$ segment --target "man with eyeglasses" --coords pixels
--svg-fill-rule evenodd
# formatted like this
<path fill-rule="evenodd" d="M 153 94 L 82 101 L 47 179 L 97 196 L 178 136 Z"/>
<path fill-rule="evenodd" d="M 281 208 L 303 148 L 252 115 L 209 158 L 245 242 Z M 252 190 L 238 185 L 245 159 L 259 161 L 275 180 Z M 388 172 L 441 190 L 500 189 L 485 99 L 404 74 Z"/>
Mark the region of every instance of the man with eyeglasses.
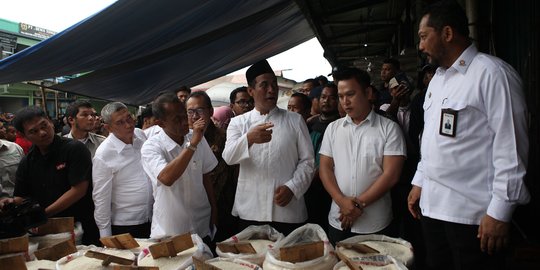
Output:
<path fill-rule="evenodd" d="M 80 141 L 64 138 L 56 135 L 54 131 L 54 125 L 42 109 L 35 107 L 27 107 L 18 111 L 13 122 L 16 129 L 33 144 L 29 152 L 21 161 L 17 170 L 13 198 L 7 198 L 0 200 L 0 208 L 11 203 L 20 204 L 26 199 L 31 199 L 38 202 L 44 209 L 47 217 L 74 217 L 75 221 L 81 222 L 83 230 L 82 242 L 84 245 L 99 244 L 98 230 L 91 214 L 94 209 L 91 196 L 91 174 L 92 164 L 89 150 Z"/>
<path fill-rule="evenodd" d="M 215 197 L 215 202 L 211 200 L 211 204 L 215 203 L 218 208 L 216 219 L 219 220 L 218 227 L 217 241 L 224 240 L 237 232 L 234 228 L 236 223 L 235 219 L 230 214 L 234 201 L 235 192 L 238 175 L 238 167 L 229 165 L 223 160 L 222 155 L 226 139 L 226 134 L 224 130 L 216 126 L 211 118 L 214 112 L 210 97 L 203 91 L 192 93 L 187 100 L 186 105 L 187 110 L 189 127 L 193 130 L 195 121 L 202 119 L 205 121 L 206 125 L 204 136 L 215 156 L 218 161 L 217 166 L 209 173 L 213 186 Z"/>
<path fill-rule="evenodd" d="M 235 89 L 230 93 L 230 106 L 235 116 L 237 116 L 245 113 L 252 110 L 253 108 L 253 98 L 249 95 L 247 91 L 247 87 L 243 86 Z"/>
<path fill-rule="evenodd" d="M 95 206 L 94 215 L 101 237 L 127 233 L 137 238 L 148 238 L 150 233 L 150 223 L 152 216 L 152 208 L 153 200 L 151 183 L 141 165 L 141 149 L 146 139 L 145 132 L 135 127 L 135 121 L 125 104 L 118 102 L 111 102 L 103 107 L 101 113 L 105 128 L 109 131 L 109 135 L 98 148 L 93 159 L 93 198 Z"/>
<path fill-rule="evenodd" d="M 70 132 L 63 137 L 65 137 L 78 140 L 84 144 L 88 148 L 91 153 L 91 156 L 94 157 L 96 150 L 105 139 L 105 137 L 91 132 L 94 128 L 97 120 L 96 116 L 96 112 L 91 103 L 85 100 L 79 100 L 70 104 L 66 109 L 66 115 L 68 124 L 71 128 Z"/>
<path fill-rule="evenodd" d="M 313 149 L 306 124 L 299 114 L 281 109 L 277 107 L 278 91 L 277 79 L 272 69 L 266 60 L 262 60 L 251 66 L 246 73 L 246 78 L 248 82 L 248 92 L 254 99 L 255 108 L 251 111 L 240 116 L 232 118 L 227 131 L 227 139 L 223 155 L 224 160 L 229 164 L 240 164 L 240 170 L 237 189 L 232 214 L 239 217 L 239 230 L 252 225 L 269 224 L 282 233 L 288 234 L 305 222 L 307 218 L 307 211 L 303 196 L 311 182 L 313 174 Z"/>

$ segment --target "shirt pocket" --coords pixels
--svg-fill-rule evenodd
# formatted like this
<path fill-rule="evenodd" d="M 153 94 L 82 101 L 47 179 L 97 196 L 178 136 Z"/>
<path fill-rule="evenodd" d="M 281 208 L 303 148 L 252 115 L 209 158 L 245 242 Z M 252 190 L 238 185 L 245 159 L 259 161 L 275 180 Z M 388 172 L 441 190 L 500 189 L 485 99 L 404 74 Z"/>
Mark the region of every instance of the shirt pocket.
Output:
<path fill-rule="evenodd" d="M 470 110 L 466 101 L 461 100 L 451 99 L 445 99 L 441 107 L 443 109 L 449 109 L 457 112 L 457 118 L 455 127 L 456 131 L 456 137 L 461 135 L 461 136 L 465 135 L 468 131 L 469 124 L 468 121 L 470 121 Z"/>
<path fill-rule="evenodd" d="M 384 148 L 384 142 L 381 138 L 367 137 L 366 137 L 362 139 L 362 140 L 360 148 L 362 157 L 371 157 L 376 158 L 381 157 L 383 156 Z"/>
<path fill-rule="evenodd" d="M 364 174 L 369 175 L 379 175 L 382 171 L 382 162 L 384 154 L 384 141 L 382 138 L 369 137 L 365 138 L 364 137 L 361 147 L 360 146 L 362 159 L 360 165 Z"/>
<path fill-rule="evenodd" d="M 190 162 L 190 168 L 193 172 L 202 171 L 202 160 L 198 159 L 193 159 L 192 157 L 192 160 Z"/>

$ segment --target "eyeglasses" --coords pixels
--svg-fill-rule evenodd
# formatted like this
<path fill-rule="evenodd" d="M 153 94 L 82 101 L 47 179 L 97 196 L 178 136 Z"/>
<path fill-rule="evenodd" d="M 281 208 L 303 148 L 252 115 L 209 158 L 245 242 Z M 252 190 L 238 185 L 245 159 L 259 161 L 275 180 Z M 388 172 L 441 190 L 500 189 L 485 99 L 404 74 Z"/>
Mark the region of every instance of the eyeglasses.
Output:
<path fill-rule="evenodd" d="M 205 115 L 205 112 L 206 108 L 198 108 L 196 109 L 188 109 L 187 112 L 188 116 L 192 117 L 193 116 L 196 114 L 200 116 Z"/>

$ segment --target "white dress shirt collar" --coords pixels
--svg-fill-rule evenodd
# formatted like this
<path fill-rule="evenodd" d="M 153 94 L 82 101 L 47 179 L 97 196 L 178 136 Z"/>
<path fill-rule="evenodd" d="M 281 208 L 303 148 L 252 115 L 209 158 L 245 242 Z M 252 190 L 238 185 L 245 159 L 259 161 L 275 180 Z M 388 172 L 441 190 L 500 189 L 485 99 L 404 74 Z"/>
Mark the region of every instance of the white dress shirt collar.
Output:
<path fill-rule="evenodd" d="M 372 128 L 374 119 L 374 117 L 376 117 L 374 112 L 371 110 L 364 120 L 359 123 L 360 124 L 355 124 L 352 119 L 348 114 L 345 117 L 345 121 L 343 121 L 343 126 L 350 124 L 354 126 L 359 126 L 365 123 L 369 124 Z"/>
<path fill-rule="evenodd" d="M 253 111 L 255 115 L 260 116 L 258 115 L 263 116 L 270 116 L 274 114 L 278 111 L 281 110 L 277 106 L 272 109 L 266 114 L 264 114 L 259 111 L 255 108 L 251 111 Z"/>
<path fill-rule="evenodd" d="M 167 135 L 165 131 L 164 130 L 156 135 L 162 139 L 162 141 L 164 146 L 167 151 L 169 152 L 173 151 L 176 147 L 181 146 L 183 146 L 186 142 L 188 137 L 184 136 L 184 141 L 182 145 L 180 145 Z"/>
<path fill-rule="evenodd" d="M 446 69 L 440 67 L 437 69 L 437 73 L 442 74 L 446 72 L 446 70 L 453 69 L 457 71 L 463 75 L 466 74 L 467 71 L 470 65 L 474 58 L 478 53 L 478 50 L 474 44 L 472 44 L 466 49 L 465 49 L 452 65 L 450 68 Z"/>
<path fill-rule="evenodd" d="M 144 142 L 140 140 L 137 136 L 133 135 L 133 139 L 132 144 L 126 144 L 112 133 L 108 134 L 111 138 L 111 143 L 117 153 L 121 153 L 128 145 L 140 147 Z"/>

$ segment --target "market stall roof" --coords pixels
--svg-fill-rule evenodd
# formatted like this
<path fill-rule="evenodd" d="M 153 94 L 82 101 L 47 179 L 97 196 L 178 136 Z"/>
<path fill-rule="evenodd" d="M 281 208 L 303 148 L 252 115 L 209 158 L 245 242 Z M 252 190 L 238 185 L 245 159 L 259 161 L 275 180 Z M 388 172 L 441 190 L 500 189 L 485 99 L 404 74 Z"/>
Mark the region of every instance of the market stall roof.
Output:
<path fill-rule="evenodd" d="M 235 0 L 191 1 L 161 0 L 157 1 L 133 0 L 120 0 L 93 16 L 38 44 L 0 62 L 0 84 L 43 79 L 85 73 L 81 76 L 53 86 L 51 88 L 103 99 L 120 101 L 131 104 L 145 104 L 152 100 L 158 93 L 175 89 L 182 85 L 195 85 L 224 75 L 291 48 L 313 37 L 312 30 L 295 2 L 285 0 L 261 0 L 239 1 Z"/>
<path fill-rule="evenodd" d="M 76 78 L 51 86 L 55 89 L 87 96 L 133 104 L 146 104 L 160 92 L 174 90 L 183 85 L 193 86 L 216 78 L 282 52 L 316 36 L 325 50 L 325 56 L 332 65 L 354 65 L 364 68 L 391 55 L 396 55 L 402 48 L 413 45 L 411 22 L 414 18 L 415 1 L 377 0 L 254 0 L 247 1 L 227 0 L 196 1 L 192 0 L 158 0 L 154 1 L 136 0 L 119 0 L 101 12 L 26 50 L 0 61 L 0 84 L 43 79 L 78 74 Z"/>

